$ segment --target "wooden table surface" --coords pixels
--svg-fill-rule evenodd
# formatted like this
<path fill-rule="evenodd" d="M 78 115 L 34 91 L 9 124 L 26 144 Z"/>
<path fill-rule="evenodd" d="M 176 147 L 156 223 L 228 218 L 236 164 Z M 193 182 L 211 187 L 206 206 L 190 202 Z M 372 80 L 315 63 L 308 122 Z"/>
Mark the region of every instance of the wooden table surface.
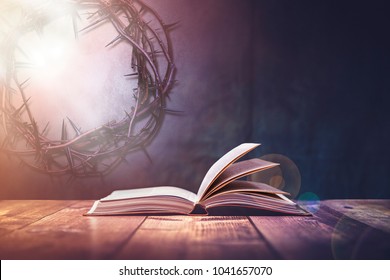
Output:
<path fill-rule="evenodd" d="M 1 200 L 0 205 L 0 259 L 390 259 L 390 200 L 329 200 L 306 205 L 315 214 L 311 217 L 289 216 L 130 216 L 90 217 L 82 216 L 90 207 L 93 201 L 11 200 Z"/>

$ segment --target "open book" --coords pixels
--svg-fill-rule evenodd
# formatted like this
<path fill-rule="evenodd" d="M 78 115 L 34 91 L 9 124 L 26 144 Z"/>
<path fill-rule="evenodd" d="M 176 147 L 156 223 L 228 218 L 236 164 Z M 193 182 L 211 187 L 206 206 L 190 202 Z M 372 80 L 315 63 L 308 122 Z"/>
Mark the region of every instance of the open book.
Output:
<path fill-rule="evenodd" d="M 110 195 L 95 202 L 87 215 L 110 215 L 133 214 L 208 214 L 219 213 L 219 209 L 235 209 L 262 210 L 287 214 L 308 215 L 306 211 L 300 208 L 297 204 L 286 197 L 288 193 L 263 183 L 249 181 L 237 180 L 248 175 L 277 166 L 278 164 L 262 160 L 257 158 L 236 162 L 240 158 L 261 144 L 244 143 L 231 150 L 214 163 L 206 174 L 200 186 L 197 194 L 181 188 L 169 186 L 164 186 L 113 191 Z"/>

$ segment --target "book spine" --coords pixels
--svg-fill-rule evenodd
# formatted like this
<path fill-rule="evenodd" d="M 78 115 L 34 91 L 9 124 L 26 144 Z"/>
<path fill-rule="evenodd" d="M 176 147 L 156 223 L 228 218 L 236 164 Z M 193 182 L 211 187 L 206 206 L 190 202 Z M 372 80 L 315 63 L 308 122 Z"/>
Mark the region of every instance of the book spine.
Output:
<path fill-rule="evenodd" d="M 208 215 L 208 213 L 204 206 L 198 203 L 196 205 L 195 203 L 193 210 L 188 214 L 191 215 Z"/>

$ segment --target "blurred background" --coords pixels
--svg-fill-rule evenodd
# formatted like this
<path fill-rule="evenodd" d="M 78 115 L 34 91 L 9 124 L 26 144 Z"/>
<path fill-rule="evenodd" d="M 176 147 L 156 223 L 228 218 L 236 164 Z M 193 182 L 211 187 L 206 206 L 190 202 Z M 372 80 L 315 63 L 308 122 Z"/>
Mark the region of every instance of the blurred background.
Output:
<path fill-rule="evenodd" d="M 107 176 L 81 179 L 68 176 L 49 176 L 20 165 L 18 160 L 0 152 L 0 199 L 96 199 L 109 194 L 111 190 L 160 185 L 179 186 L 196 192 L 208 168 L 227 151 L 243 142 L 257 142 L 263 144 L 248 156 L 281 160 L 286 182 L 282 187 L 292 190 L 296 198 L 309 193 L 320 199 L 341 198 L 390 198 L 390 116 L 389 112 L 390 92 L 390 44 L 388 33 L 390 22 L 385 1 L 320 1 L 190 0 L 144 0 L 157 11 L 165 23 L 180 22 L 171 32 L 177 82 L 167 103 L 169 109 L 184 111 L 179 115 L 166 115 L 159 133 L 147 148 L 152 164 L 142 151 L 129 154 L 123 162 Z M 271 176 L 276 184 L 281 181 Z"/>

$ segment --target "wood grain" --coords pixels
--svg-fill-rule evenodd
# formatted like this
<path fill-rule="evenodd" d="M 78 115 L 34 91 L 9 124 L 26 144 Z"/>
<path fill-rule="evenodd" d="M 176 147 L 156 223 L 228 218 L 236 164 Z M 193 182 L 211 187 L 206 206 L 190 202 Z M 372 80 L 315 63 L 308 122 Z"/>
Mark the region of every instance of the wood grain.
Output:
<path fill-rule="evenodd" d="M 93 203 L 92 201 L 12 201 L 0 200 L 0 259 L 276 259 L 390 259 L 389 200 L 335 200 L 305 205 L 314 212 L 312 217 L 294 216 L 258 216 L 254 217 L 234 216 L 156 216 L 149 217 L 137 216 L 83 216 Z"/>
<path fill-rule="evenodd" d="M 276 257 L 264 241 L 258 234 L 252 225 L 246 217 L 230 217 L 184 216 L 154 216 L 148 218 L 116 257 L 122 259 L 229 259 L 268 259 Z"/>
<path fill-rule="evenodd" d="M 146 217 L 128 217 L 124 216 L 106 217 L 87 217 L 82 215 L 91 207 L 92 201 L 83 201 L 61 210 L 49 216 L 43 218 L 21 229 L 13 232 L 2 237 L 0 244 L 0 259 L 109 259 L 131 236 L 137 228 L 143 221 Z"/>
<path fill-rule="evenodd" d="M 0 237 L 4 235 L 14 231 L 22 228 L 46 216 L 50 215 L 77 202 L 65 200 L 61 201 L 43 200 L 2 200 L 0 203 Z"/>
<path fill-rule="evenodd" d="M 285 259 L 331 259 L 332 257 L 331 242 L 332 228 L 318 221 L 313 217 L 289 216 L 252 216 L 250 218 L 259 231 L 270 244 L 278 253 L 280 258 Z"/>
<path fill-rule="evenodd" d="M 331 243 L 333 258 L 338 259 L 390 259 L 390 234 L 384 231 L 372 227 L 361 221 L 356 216 L 356 219 L 350 217 L 328 206 L 330 201 L 322 201 L 317 212 L 314 213 L 316 220 L 327 225 L 333 229 Z M 367 214 L 370 216 L 371 211 L 376 211 L 374 206 L 366 208 Z M 377 201 L 377 205 L 381 205 L 384 201 Z M 347 199 L 343 203 L 349 203 Z"/>
<path fill-rule="evenodd" d="M 350 218 L 357 220 L 370 226 L 388 233 L 390 233 L 390 200 L 328 200 L 322 202 L 322 204 L 339 212 Z"/>

